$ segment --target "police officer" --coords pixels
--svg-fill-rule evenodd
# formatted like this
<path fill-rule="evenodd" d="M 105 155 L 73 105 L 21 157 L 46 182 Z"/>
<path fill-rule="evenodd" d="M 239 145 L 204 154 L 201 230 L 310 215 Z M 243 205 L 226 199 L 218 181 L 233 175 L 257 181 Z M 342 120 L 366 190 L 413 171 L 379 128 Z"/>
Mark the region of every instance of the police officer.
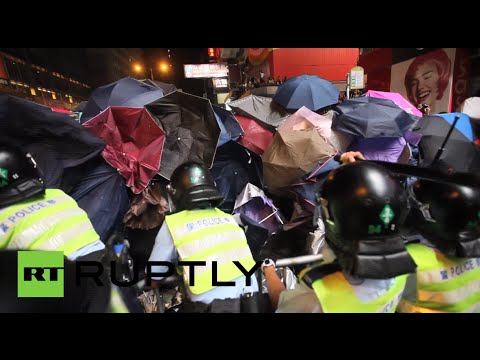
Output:
<path fill-rule="evenodd" d="M 190 285 L 191 269 L 187 266 L 183 267 L 183 277 L 188 298 L 191 302 L 214 306 L 211 302 L 215 300 L 230 299 L 236 299 L 231 308 L 225 307 L 225 312 L 238 312 L 238 301 L 244 292 L 252 293 L 258 291 L 258 284 L 254 275 L 251 276 L 251 285 L 247 284 L 245 275 L 233 261 L 237 261 L 248 271 L 258 268 L 254 260 L 243 231 L 238 225 L 233 217 L 217 208 L 223 201 L 223 197 L 216 188 L 212 175 L 204 165 L 193 162 L 188 162 L 179 166 L 172 174 L 168 188 L 170 198 L 169 202 L 173 202 L 175 213 L 166 216 L 165 221 L 158 233 L 149 261 L 167 261 L 175 264 L 177 260 L 184 261 L 205 261 L 205 266 L 195 266 L 193 278 L 194 286 Z M 218 286 L 213 283 L 213 278 L 220 282 L 234 282 L 235 286 Z M 152 267 L 154 272 L 165 272 L 169 269 L 165 266 Z M 151 276 L 155 280 L 161 280 L 162 276 Z M 153 285 L 159 285 L 155 281 Z M 220 304 L 217 300 L 214 304 Z"/>
<path fill-rule="evenodd" d="M 105 246 L 100 240 L 87 215 L 72 198 L 59 189 L 46 189 L 34 159 L 31 155 L 23 152 L 19 149 L 1 145 L 0 150 L 0 249 L 63 251 L 65 256 L 70 260 L 80 260 L 101 261 L 105 251 Z M 108 305 L 110 288 L 108 273 L 104 271 L 102 281 L 105 286 L 99 287 L 92 283 L 88 289 L 88 294 L 83 307 L 83 311 L 96 312 L 104 312 Z"/>
<path fill-rule="evenodd" d="M 305 269 L 300 275 L 301 283 L 293 290 L 284 290 L 276 274 L 274 262 L 267 259 L 262 266 L 273 307 L 277 306 L 277 312 L 395 312 L 406 282 L 407 274 L 415 271 L 415 264 L 407 252 L 402 238 L 399 232 L 408 212 L 407 193 L 398 181 L 384 167 L 368 162 L 354 162 L 342 166 L 332 171 L 322 186 L 317 197 L 318 207 L 325 225 L 327 247 L 322 251 L 328 260 Z"/>
<path fill-rule="evenodd" d="M 398 312 L 433 312 L 480 312 L 480 189 L 426 180 L 418 180 L 409 187 L 412 203 L 412 208 L 407 223 L 419 232 L 422 237 L 420 242 L 407 244 L 407 249 L 417 264 L 416 274 L 409 277 Z"/>

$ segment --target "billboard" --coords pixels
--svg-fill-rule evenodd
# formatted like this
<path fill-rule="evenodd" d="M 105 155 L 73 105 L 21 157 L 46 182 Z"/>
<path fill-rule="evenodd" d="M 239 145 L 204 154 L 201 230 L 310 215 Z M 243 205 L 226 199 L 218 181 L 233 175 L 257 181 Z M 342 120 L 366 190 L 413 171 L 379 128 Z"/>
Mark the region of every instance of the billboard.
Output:
<path fill-rule="evenodd" d="M 456 48 L 445 48 L 432 51 L 421 55 L 409 60 L 392 65 L 391 74 L 390 91 L 400 93 L 406 98 L 417 108 L 421 103 L 430 105 L 431 114 L 451 111 L 451 104 L 452 82 L 455 60 Z"/>
<path fill-rule="evenodd" d="M 228 68 L 226 64 L 210 63 L 212 64 L 184 64 L 184 72 L 185 78 L 220 78 L 228 76 Z"/>

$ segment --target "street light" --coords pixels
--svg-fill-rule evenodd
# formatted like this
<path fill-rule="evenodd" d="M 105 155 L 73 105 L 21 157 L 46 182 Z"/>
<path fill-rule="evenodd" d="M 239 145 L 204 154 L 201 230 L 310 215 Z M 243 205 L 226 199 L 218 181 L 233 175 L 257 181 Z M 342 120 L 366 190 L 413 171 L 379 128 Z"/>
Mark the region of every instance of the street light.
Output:
<path fill-rule="evenodd" d="M 159 64 L 159 68 L 160 72 L 165 73 L 167 73 L 169 70 L 169 66 L 172 66 L 164 62 L 163 62 Z M 136 73 L 141 73 L 145 70 L 143 68 L 140 64 L 136 63 L 138 64 L 134 64 L 133 68 Z M 150 72 L 150 76 L 151 80 L 155 80 L 154 78 L 153 69 L 152 67 L 148 67 L 148 68 Z"/>

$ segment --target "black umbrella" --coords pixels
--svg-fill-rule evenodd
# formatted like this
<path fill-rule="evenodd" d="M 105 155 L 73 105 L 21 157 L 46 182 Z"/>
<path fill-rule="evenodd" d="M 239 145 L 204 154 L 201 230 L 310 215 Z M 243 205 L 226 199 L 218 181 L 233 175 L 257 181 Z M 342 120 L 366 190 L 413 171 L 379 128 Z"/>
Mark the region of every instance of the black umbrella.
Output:
<path fill-rule="evenodd" d="M 217 148 L 214 162 L 211 171 L 216 183 L 216 187 L 224 196 L 224 202 L 221 206 L 220 209 L 228 213 L 232 212 L 237 198 L 247 184 L 250 183 L 262 189 L 263 169 L 262 160 L 259 155 L 249 150 L 240 144 L 234 141 L 230 141 Z"/>
<path fill-rule="evenodd" d="M 159 123 L 166 133 L 166 138 L 162 154 L 159 174 L 168 180 L 176 167 L 187 161 L 194 161 L 202 163 L 211 168 L 214 159 L 216 147 L 220 134 L 220 129 L 214 114 L 210 101 L 207 99 L 179 91 L 175 91 L 145 106 Z"/>
<path fill-rule="evenodd" d="M 410 114 L 403 110 L 390 100 L 371 97 L 360 97 L 347 100 L 333 108 L 337 113 L 332 122 L 332 129 L 345 133 L 364 138 L 383 137 L 401 137 L 412 125 L 419 117 Z"/>
<path fill-rule="evenodd" d="M 7 94 L 0 96 L 0 142 L 18 146 L 32 153 L 43 175 L 47 187 L 56 188 L 61 187 L 64 169 L 75 167 L 84 163 L 100 154 L 105 146 L 104 142 L 75 121 L 68 114 L 54 112 L 48 107 Z M 80 179 L 72 179 L 72 186 Z"/>
<path fill-rule="evenodd" d="M 166 95 L 177 90 L 176 86 L 174 84 L 170 84 L 162 82 L 155 80 L 146 79 L 141 81 L 147 84 L 154 86 L 162 90 L 164 94 L 165 95 Z"/>
<path fill-rule="evenodd" d="M 283 121 L 290 115 L 281 106 L 274 102 L 271 98 L 253 95 L 250 95 L 227 104 L 231 107 L 235 113 L 244 116 L 255 119 L 262 123 L 263 126 L 273 131 L 284 122 Z"/>
<path fill-rule="evenodd" d="M 480 170 L 480 154 L 476 146 L 456 127 L 452 131 L 450 137 L 444 147 L 444 149 L 435 165 L 440 168 L 448 169 L 451 168 L 457 171 L 464 172 L 474 172 Z M 452 126 L 447 120 L 442 117 L 436 116 L 423 116 L 414 127 L 413 132 L 423 134 L 419 144 L 419 166 L 427 166 L 431 165 L 438 151 L 441 147 Z"/>
<path fill-rule="evenodd" d="M 232 112 L 221 107 L 217 105 L 212 105 L 218 123 L 221 129 L 221 133 L 219 141 L 218 146 L 220 146 L 231 140 L 237 140 L 241 136 L 245 134 L 244 130 L 243 130 L 238 121 L 235 117 Z"/>

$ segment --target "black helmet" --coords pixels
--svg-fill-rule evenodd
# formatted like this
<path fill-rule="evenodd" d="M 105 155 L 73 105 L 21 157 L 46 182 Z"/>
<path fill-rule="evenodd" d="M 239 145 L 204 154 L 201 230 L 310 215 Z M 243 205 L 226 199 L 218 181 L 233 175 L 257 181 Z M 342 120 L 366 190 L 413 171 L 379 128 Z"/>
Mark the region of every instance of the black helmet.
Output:
<path fill-rule="evenodd" d="M 404 243 L 399 231 L 409 211 L 407 193 L 398 180 L 386 169 L 377 164 L 363 161 L 346 164 L 331 172 L 321 187 L 317 198 L 325 225 L 327 242 L 334 252 L 342 269 L 348 273 L 367 278 L 388 278 L 415 271 L 415 263 L 406 251 Z"/>
<path fill-rule="evenodd" d="M 45 187 L 39 171 L 35 162 L 32 156 L 12 147 L 1 145 L 0 148 L 0 208 L 2 208 L 17 203 L 33 196 L 45 193 Z"/>
<path fill-rule="evenodd" d="M 217 207 L 221 205 L 224 199 L 223 195 L 216 189 L 214 180 L 208 169 L 202 164 L 194 162 L 188 162 L 181 165 L 175 169 L 170 179 L 170 183 L 167 187 L 168 191 L 172 194 L 173 202 L 177 211 L 190 210 L 207 206 Z"/>
<path fill-rule="evenodd" d="M 459 257 L 480 257 L 480 189 L 453 184 L 449 184 L 426 180 L 417 180 L 410 188 L 412 203 L 412 214 L 407 221 L 412 225 L 436 247 L 448 256 Z"/>

